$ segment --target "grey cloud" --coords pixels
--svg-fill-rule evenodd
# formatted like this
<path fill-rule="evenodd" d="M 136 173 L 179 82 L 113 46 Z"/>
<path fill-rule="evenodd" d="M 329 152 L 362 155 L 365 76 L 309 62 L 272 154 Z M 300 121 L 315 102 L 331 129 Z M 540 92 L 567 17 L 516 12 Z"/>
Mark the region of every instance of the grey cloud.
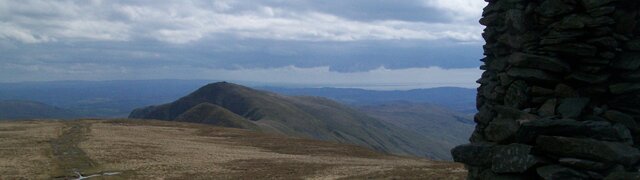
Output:
<path fill-rule="evenodd" d="M 293 10 L 298 12 L 313 11 L 321 12 L 331 14 L 349 19 L 363 21 L 395 20 L 410 21 L 433 22 L 445 22 L 452 21 L 453 17 L 448 16 L 443 10 L 426 6 L 424 2 L 420 0 L 405 0 L 401 2 L 393 0 L 345 0 L 319 1 L 289 0 L 285 1 L 281 0 L 256 0 L 249 3 L 243 0 L 243 4 L 227 10 L 227 12 L 241 12 L 254 10 L 265 6 Z"/>
<path fill-rule="evenodd" d="M 452 39 L 462 41 L 479 41 L 480 25 L 455 20 L 452 13 L 466 18 L 468 14 L 460 15 L 453 12 L 447 3 L 434 3 L 442 0 L 417 1 L 417 0 L 401 2 L 384 0 L 325 1 L 283 1 L 277 0 L 257 1 L 239 1 L 231 0 L 209 1 L 103 1 L 99 0 L 87 1 L 44 1 L 40 0 L 9 1 L 5 0 L 0 3 L 1 14 L 0 19 L 6 28 L 0 32 L 0 38 L 17 40 L 28 43 L 74 40 L 96 40 L 129 41 L 141 38 L 150 38 L 173 43 L 186 43 L 221 34 L 230 34 L 244 38 L 256 38 L 280 40 L 327 41 L 346 41 L 380 39 L 420 39 L 425 40 Z"/>
<path fill-rule="evenodd" d="M 57 1 L 37 0 L 14 1 L 10 0 L 0 0 L 0 66 L 5 68 L 1 74 L 0 81 L 7 81 L 19 76 L 23 79 L 57 79 L 72 78 L 89 70 L 97 71 L 82 77 L 95 79 L 134 78 L 141 73 L 157 73 L 155 77 L 190 76 L 171 72 L 171 68 L 216 70 L 269 69 L 293 66 L 302 68 L 325 67 L 330 71 L 343 73 L 366 72 L 383 67 L 392 70 L 414 68 L 441 67 L 447 69 L 476 68 L 482 55 L 481 27 L 476 21 L 480 7 L 484 3 L 476 0 L 418 0 L 396 1 L 385 0 L 319 1 L 287 0 L 218 0 L 214 1 L 196 0 L 191 1 L 181 0 L 166 1 L 148 0 L 64 0 Z M 471 5 L 466 8 L 456 8 L 462 5 Z"/>
<path fill-rule="evenodd" d="M 396 41 L 319 42 L 311 43 L 296 41 L 275 41 L 260 39 L 238 39 L 230 37 L 200 41 L 196 43 L 177 46 L 172 44 L 159 43 L 155 41 L 117 42 L 96 42 L 92 43 L 80 42 L 61 44 L 56 43 L 34 44 L 24 44 L 14 49 L 0 50 L 0 59 L 12 59 L 23 64 L 36 63 L 65 64 L 91 63 L 109 65 L 116 65 L 125 67 L 142 68 L 171 65 L 190 65 L 197 67 L 232 69 L 237 68 L 272 68 L 293 65 L 299 67 L 311 67 L 326 66 L 335 71 L 344 72 L 366 71 L 383 66 L 392 69 L 439 66 L 445 68 L 467 68 L 479 66 L 479 60 L 482 56 L 482 50 L 480 44 L 464 44 L 442 41 L 437 42 L 400 40 Z"/>

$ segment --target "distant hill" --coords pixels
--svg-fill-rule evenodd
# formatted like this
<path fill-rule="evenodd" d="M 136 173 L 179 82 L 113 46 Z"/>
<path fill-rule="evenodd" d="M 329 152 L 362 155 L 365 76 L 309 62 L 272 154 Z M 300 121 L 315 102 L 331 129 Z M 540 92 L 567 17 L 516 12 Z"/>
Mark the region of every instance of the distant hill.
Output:
<path fill-rule="evenodd" d="M 42 82 L 0 83 L 0 100 L 18 99 L 22 100 L 37 101 L 63 108 L 70 109 L 84 117 L 102 118 L 125 117 L 135 108 L 149 105 L 169 102 L 186 94 L 206 84 L 211 81 L 197 80 L 130 80 L 125 81 L 64 81 Z"/>
<path fill-rule="evenodd" d="M 446 87 L 426 89 L 405 90 L 383 91 L 345 88 L 292 88 L 270 87 L 260 87 L 259 89 L 266 90 L 286 95 L 303 96 L 315 96 L 326 97 L 344 103 L 352 105 L 364 105 L 377 104 L 391 102 L 403 101 L 415 103 L 427 103 L 450 109 L 457 112 L 469 115 L 473 114 L 477 112 L 475 102 L 477 91 L 474 89 L 451 87 Z"/>
<path fill-rule="evenodd" d="M 400 102 L 391 102 L 382 104 L 361 106 L 357 109 L 371 116 L 397 126 L 414 132 L 419 134 L 433 142 L 442 142 L 443 145 L 435 148 L 448 151 L 458 145 L 462 144 L 469 143 L 468 139 L 474 130 L 475 124 L 471 118 L 462 116 L 458 113 L 452 111 L 438 106 L 422 103 Z"/>
<path fill-rule="evenodd" d="M 354 144 L 363 146 L 380 151 L 403 155 L 411 155 L 441 159 L 450 159 L 449 151 L 436 148 L 448 146 L 448 143 L 432 140 L 412 131 L 408 131 L 393 124 L 376 119 L 349 107 L 328 99 L 319 97 L 301 97 L 285 96 L 263 91 L 256 90 L 231 83 L 222 82 L 207 85 L 186 96 L 168 104 L 147 107 L 134 110 L 128 117 L 132 118 L 211 123 L 223 122 L 233 124 L 237 126 L 257 126 L 260 131 L 271 132 L 294 136 Z"/>
<path fill-rule="evenodd" d="M 73 110 L 84 117 L 104 118 L 125 117 L 135 108 L 157 104 L 167 103 L 179 98 L 211 82 L 210 80 L 124 80 L 122 81 L 64 81 L 42 82 L 0 83 L 0 100 L 18 99 L 23 100 L 35 101 L 67 109 Z M 446 108 L 468 115 L 475 114 L 475 90 L 462 88 L 444 88 L 422 89 L 402 91 L 380 91 L 343 88 L 297 88 L 267 87 L 257 84 L 252 84 L 252 87 L 285 95 L 302 96 L 317 96 L 324 97 L 350 105 L 366 105 L 397 101 L 405 101 L 417 103 L 427 103 Z"/>
<path fill-rule="evenodd" d="M 65 119 L 78 117 L 78 115 L 68 110 L 49 105 L 42 103 L 33 101 L 15 100 L 2 100 L 0 103 L 0 120 L 7 120 L 30 119 Z"/>

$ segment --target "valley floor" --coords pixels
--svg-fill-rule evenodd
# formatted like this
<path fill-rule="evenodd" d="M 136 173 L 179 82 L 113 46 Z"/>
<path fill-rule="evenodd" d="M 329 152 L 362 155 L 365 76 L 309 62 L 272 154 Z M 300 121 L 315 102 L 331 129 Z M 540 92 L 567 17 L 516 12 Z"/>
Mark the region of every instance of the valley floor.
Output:
<path fill-rule="evenodd" d="M 0 122 L 0 179 L 76 179 L 81 176 L 99 179 L 371 179 L 465 179 L 467 171 L 460 164 L 415 158 L 393 156 L 374 152 L 360 147 L 328 142 L 293 138 L 260 133 L 237 129 L 223 128 L 197 124 L 142 120 L 79 120 L 75 121 L 20 121 Z"/>

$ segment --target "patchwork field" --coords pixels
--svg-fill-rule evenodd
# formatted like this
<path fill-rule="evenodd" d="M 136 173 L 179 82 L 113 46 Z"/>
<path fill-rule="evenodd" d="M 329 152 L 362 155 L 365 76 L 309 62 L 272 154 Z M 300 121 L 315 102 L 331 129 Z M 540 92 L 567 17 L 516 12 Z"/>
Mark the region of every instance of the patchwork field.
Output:
<path fill-rule="evenodd" d="M 78 120 L 76 121 L 20 121 L 0 122 L 0 179 L 75 179 L 86 177 L 101 179 L 371 179 L 466 179 L 466 171 L 461 164 L 408 157 L 401 157 L 378 153 L 360 147 L 329 142 L 292 138 L 237 129 L 225 128 L 197 124 L 142 120 Z"/>

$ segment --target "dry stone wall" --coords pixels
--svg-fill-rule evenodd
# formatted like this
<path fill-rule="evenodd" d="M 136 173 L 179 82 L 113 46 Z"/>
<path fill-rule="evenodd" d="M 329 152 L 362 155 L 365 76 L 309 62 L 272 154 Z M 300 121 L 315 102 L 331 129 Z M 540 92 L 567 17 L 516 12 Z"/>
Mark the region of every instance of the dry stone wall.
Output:
<path fill-rule="evenodd" d="M 489 2 L 479 23 L 486 26 L 483 36 L 486 41 L 484 64 L 481 69 L 485 70 L 479 82 L 477 102 L 478 113 L 475 117 L 477 125 L 469 144 L 460 146 L 452 150 L 455 161 L 465 163 L 469 171 L 469 179 L 640 179 L 640 84 L 640 0 L 484 0 Z"/>

